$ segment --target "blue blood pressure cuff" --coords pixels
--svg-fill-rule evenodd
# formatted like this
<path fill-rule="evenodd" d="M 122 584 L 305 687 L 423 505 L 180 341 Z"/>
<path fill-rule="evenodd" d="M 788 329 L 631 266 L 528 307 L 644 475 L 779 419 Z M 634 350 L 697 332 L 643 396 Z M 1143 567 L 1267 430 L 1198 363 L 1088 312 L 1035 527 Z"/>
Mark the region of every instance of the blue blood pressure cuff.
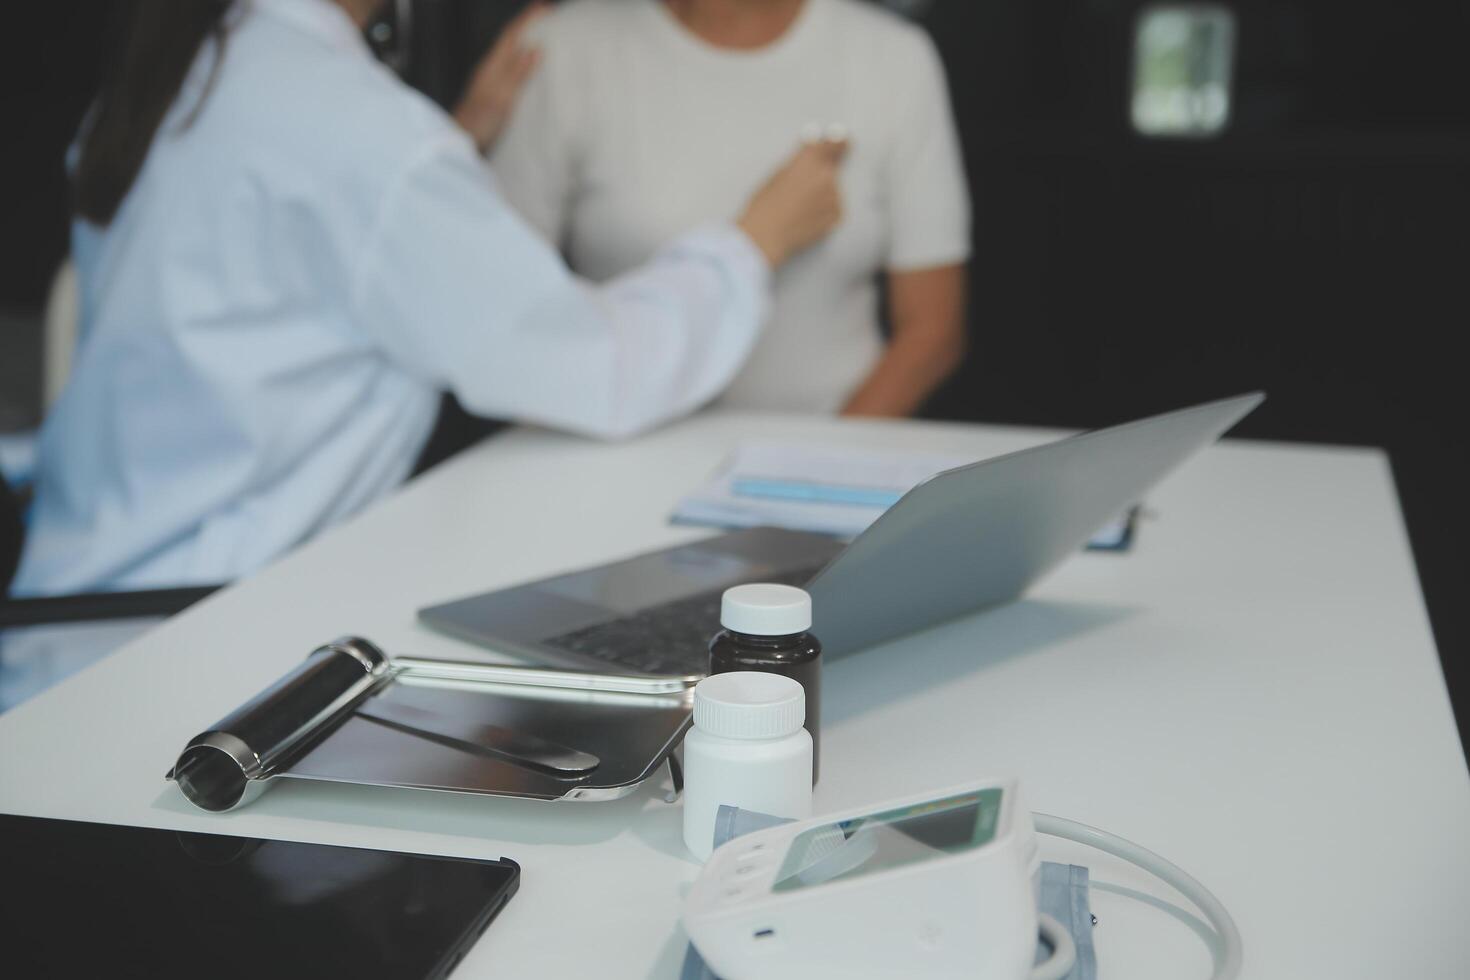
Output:
<path fill-rule="evenodd" d="M 1071 932 L 1076 948 L 1076 962 L 1065 980 L 1096 980 L 1096 960 L 1092 937 L 1093 922 L 1088 899 L 1089 874 L 1087 868 L 1043 861 L 1040 869 L 1038 912 L 1050 915 Z M 722 804 L 717 813 L 713 843 L 715 848 L 739 836 L 789 822 L 787 819 Z M 679 980 L 720 980 L 707 966 L 695 948 L 689 945 Z M 1037 963 L 1050 958 L 1052 951 L 1038 940 Z"/>

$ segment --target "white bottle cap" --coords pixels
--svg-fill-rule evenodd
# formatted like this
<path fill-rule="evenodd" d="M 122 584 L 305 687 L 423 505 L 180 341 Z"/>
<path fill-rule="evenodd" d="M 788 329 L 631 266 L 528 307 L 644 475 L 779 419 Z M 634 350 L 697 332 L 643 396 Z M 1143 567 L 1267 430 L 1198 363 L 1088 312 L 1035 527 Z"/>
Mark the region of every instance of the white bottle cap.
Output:
<path fill-rule="evenodd" d="M 805 632 L 810 629 L 812 622 L 812 607 L 810 595 L 802 589 L 787 585 L 761 583 L 732 587 L 723 593 L 721 609 L 721 624 L 727 629 L 742 633 L 761 636 L 783 636 Z"/>
<path fill-rule="evenodd" d="M 739 671 L 712 675 L 700 681 L 694 688 L 693 707 L 694 724 L 699 729 L 712 735 L 735 739 L 775 738 L 789 735 L 801 729 L 805 719 L 805 693 L 801 683 L 784 675 L 753 671 Z"/>

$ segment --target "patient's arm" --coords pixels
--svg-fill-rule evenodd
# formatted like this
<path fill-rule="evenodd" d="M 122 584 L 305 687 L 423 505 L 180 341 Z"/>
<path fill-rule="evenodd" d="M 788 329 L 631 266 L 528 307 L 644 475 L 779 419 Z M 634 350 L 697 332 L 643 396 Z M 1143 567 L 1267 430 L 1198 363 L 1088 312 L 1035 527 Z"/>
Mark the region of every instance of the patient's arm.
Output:
<path fill-rule="evenodd" d="M 883 357 L 841 410 L 845 415 L 906 416 L 917 410 L 929 396 L 959 365 L 967 348 L 964 322 L 966 271 L 963 263 L 929 268 L 888 272 L 889 306 L 893 335 Z"/>

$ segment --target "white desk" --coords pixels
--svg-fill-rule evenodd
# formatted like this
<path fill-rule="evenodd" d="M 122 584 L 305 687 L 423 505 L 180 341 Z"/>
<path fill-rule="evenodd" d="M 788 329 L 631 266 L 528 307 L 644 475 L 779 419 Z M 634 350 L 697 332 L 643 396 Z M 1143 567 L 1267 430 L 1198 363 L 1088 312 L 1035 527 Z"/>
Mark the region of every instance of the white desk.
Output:
<path fill-rule="evenodd" d="M 1091 822 L 1156 849 L 1205 881 L 1233 911 L 1244 934 L 1249 978 L 1465 978 L 1463 917 L 1470 904 L 1470 787 L 1383 454 L 1242 443 L 1208 449 L 1156 490 L 1132 554 L 1079 554 L 1021 603 L 827 665 L 821 810 L 847 806 L 989 774 L 1019 774 L 1035 808 Z M 475 649 L 416 626 L 418 606 L 698 536 L 699 530 L 667 526 L 665 516 L 741 437 L 785 437 L 992 454 L 1046 438 L 1032 429 L 709 415 L 626 445 L 607 446 L 539 432 L 513 432 L 458 459 L 259 575 L 197 606 L 114 656 L 0 719 L 0 811 L 518 860 L 524 867 L 523 890 L 465 960 L 457 976 L 675 977 L 685 943 L 676 923 L 681 891 L 696 870 L 680 847 L 680 811 L 647 790 L 618 803 L 553 805 L 320 785 L 283 785 L 234 815 L 196 813 L 161 776 L 183 743 L 328 639 L 351 631 L 399 653 L 465 658 Z M 1055 844 L 1044 855 L 1091 865 L 1103 976 L 1175 979 L 1208 975 L 1207 949 L 1168 903 L 1150 904 L 1119 892 L 1169 893 L 1108 858 Z"/>

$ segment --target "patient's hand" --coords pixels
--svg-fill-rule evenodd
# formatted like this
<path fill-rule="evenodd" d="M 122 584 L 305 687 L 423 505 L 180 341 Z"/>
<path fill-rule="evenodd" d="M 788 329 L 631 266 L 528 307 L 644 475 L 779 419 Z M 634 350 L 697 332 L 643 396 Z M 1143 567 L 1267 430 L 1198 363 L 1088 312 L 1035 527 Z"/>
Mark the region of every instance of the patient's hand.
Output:
<path fill-rule="evenodd" d="M 821 140 L 805 144 L 753 195 L 737 223 L 763 252 L 773 268 L 827 235 L 842 218 L 842 205 L 838 183 L 838 171 L 848 145 L 845 140 Z"/>
<path fill-rule="evenodd" d="M 520 90 L 539 62 L 540 51 L 526 44 L 524 35 L 529 26 L 549 11 L 549 4 L 536 1 L 512 19 L 477 66 L 453 114 L 456 122 L 471 135 L 482 152 L 488 151 L 508 123 Z"/>

